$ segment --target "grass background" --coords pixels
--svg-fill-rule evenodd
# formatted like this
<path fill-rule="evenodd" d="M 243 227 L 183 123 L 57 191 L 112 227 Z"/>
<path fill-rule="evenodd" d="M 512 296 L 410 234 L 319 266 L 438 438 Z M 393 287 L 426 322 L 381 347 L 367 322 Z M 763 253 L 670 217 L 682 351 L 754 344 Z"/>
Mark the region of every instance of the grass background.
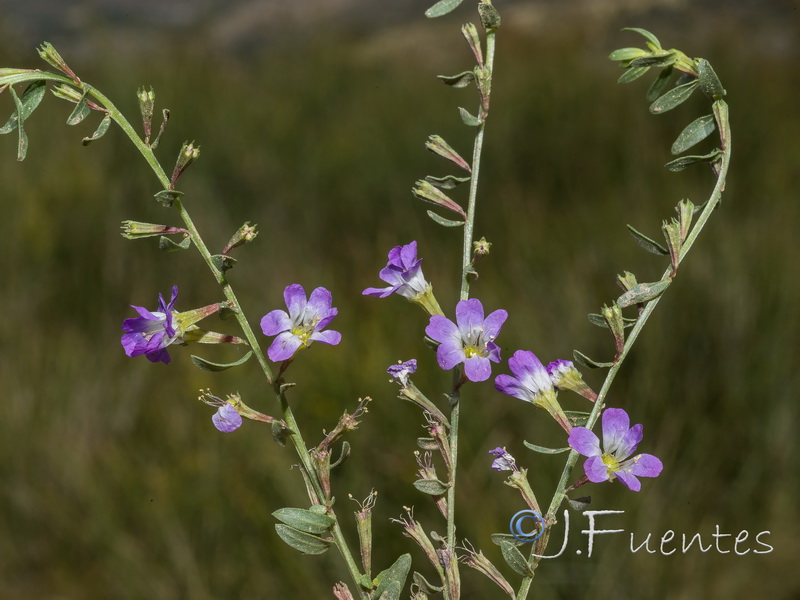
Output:
<path fill-rule="evenodd" d="M 796 597 L 800 590 L 797 508 L 798 335 L 797 196 L 793 186 L 800 154 L 798 43 L 764 45 L 766 22 L 734 12 L 676 11 L 566 20 L 532 30 L 509 14 L 501 32 L 476 231 L 495 243 L 472 290 L 488 309 L 505 308 L 511 315 L 500 340 L 506 359 L 517 348 L 533 349 L 544 361 L 569 356 L 574 347 L 601 359 L 612 355 L 611 340 L 584 317 L 618 295 L 613 276 L 627 268 L 643 280 L 660 276 L 665 265 L 632 243 L 625 222 L 653 235 L 681 197 L 702 203 L 713 181 L 703 168 L 672 175 L 662 168 L 671 142 L 684 125 L 708 109 L 699 97 L 658 119 L 647 114 L 643 84 L 616 86 L 617 69 L 604 58 L 612 48 L 640 43 L 635 34 L 617 32 L 625 24 L 652 28 L 665 44 L 711 60 L 729 92 L 735 150 L 726 196 L 631 355 L 607 400 L 644 424 L 643 450 L 661 457 L 666 471 L 636 495 L 615 484 L 591 488 L 593 510 L 626 510 L 599 525 L 627 532 L 596 539 L 593 556 L 576 555 L 587 521 L 573 514 L 572 541 L 566 556 L 543 564 L 534 587 L 536 598 L 693 598 Z M 151 241 L 129 242 L 116 229 L 123 218 L 173 224 L 172 215 L 152 199 L 157 183 L 117 129 L 86 149 L 78 142 L 95 124 L 64 127 L 69 108 L 49 96 L 29 122 L 30 158 L 16 165 L 14 139 L 3 137 L 1 247 L 4 263 L 0 421 L 0 577 L 5 599 L 325 598 L 344 575 L 336 552 L 306 558 L 286 549 L 273 530 L 272 510 L 305 504 L 303 487 L 289 452 L 274 445 L 266 428 L 249 422 L 234 435 L 219 435 L 210 425 L 211 410 L 194 400 L 199 387 L 222 393 L 238 390 L 251 407 L 274 411 L 253 364 L 221 375 L 199 372 L 187 359 L 193 348 L 175 349 L 170 367 L 126 358 L 117 341 L 130 303 L 153 307 L 156 294 L 178 282 L 182 310 L 220 299 L 203 263 L 191 252 L 163 255 Z M 208 245 L 219 250 L 243 220 L 257 222 L 261 232 L 230 276 L 251 322 L 282 303 L 282 289 L 293 282 L 332 289 L 343 339 L 338 348 L 317 345 L 291 368 L 292 400 L 308 440 L 314 441 L 363 395 L 375 399 L 362 427 L 350 436 L 354 456 L 333 476 L 340 515 L 348 528 L 348 492 L 361 499 L 375 486 L 376 572 L 407 550 L 415 556 L 415 569 L 431 574 L 412 544 L 390 520 L 411 504 L 427 529 L 445 529 L 429 502 L 411 487 L 420 419 L 410 405 L 398 402 L 383 370 L 396 359 L 419 358 L 418 385 L 434 398 L 449 385 L 422 342 L 425 315 L 400 299 L 377 300 L 359 295 L 376 281 L 389 247 L 415 239 L 442 306 L 449 312 L 457 297 L 459 236 L 432 223 L 408 191 L 415 178 L 450 171 L 421 145 L 434 132 L 468 155 L 471 132 L 460 124 L 455 106 L 476 104 L 473 92 L 438 86 L 433 75 L 469 69 L 469 56 L 457 28 L 468 10 L 447 20 L 364 30 L 326 28 L 295 42 L 234 50 L 203 41 L 190 31 L 143 33 L 135 52 L 101 24 L 57 47 L 81 76 L 108 94 L 134 120 L 136 86 L 150 84 L 173 116 L 158 155 L 168 170 L 183 139 L 198 140 L 203 152 L 179 186 Z M 498 393 L 489 382 L 470 386 L 464 395 L 458 531 L 502 565 L 488 534 L 504 530 L 521 501 L 489 467 L 488 449 L 503 444 L 525 465 L 540 498 L 548 498 L 561 460 L 530 454 L 521 441 L 559 445 L 558 432 L 542 413 Z M 629 552 L 627 534 L 700 533 L 708 544 L 716 527 L 735 535 L 770 531 L 771 554 Z M 3 66 L 37 66 L 34 53 L 6 36 L 0 45 Z M 480 574 L 464 572 L 464 598 L 500 597 Z M 237 349 L 198 349 L 212 361 L 236 358 Z M 586 373 L 589 383 L 599 388 L 601 374 Z"/>

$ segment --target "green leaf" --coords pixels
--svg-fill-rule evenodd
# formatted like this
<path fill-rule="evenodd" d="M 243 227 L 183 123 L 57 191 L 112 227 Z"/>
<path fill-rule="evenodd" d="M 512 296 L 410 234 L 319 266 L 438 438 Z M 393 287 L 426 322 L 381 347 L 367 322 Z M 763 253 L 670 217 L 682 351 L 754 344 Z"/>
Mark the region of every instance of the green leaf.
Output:
<path fill-rule="evenodd" d="M 425 211 L 431 219 L 437 223 L 445 227 L 456 227 L 463 226 L 465 222 L 461 221 L 450 220 L 445 218 L 430 210 Z"/>
<path fill-rule="evenodd" d="M 440 496 L 446 493 L 449 486 L 445 483 L 437 479 L 419 479 L 414 482 L 414 487 L 423 493 L 434 496 Z"/>
<path fill-rule="evenodd" d="M 660 114 L 668 111 L 676 107 L 688 99 L 700 83 L 696 80 L 675 87 L 654 101 L 650 107 L 650 112 L 654 114 Z"/>
<path fill-rule="evenodd" d="M 638 284 L 620 296 L 616 302 L 620 308 L 628 307 L 633 305 L 647 302 L 656 298 L 662 294 L 672 282 L 672 278 L 668 278 L 655 282 Z"/>
<path fill-rule="evenodd" d="M 252 355 L 253 351 L 248 351 L 243 357 L 236 361 L 229 363 L 214 363 L 195 355 L 191 355 L 191 360 L 194 365 L 204 370 L 211 371 L 221 371 L 244 364 Z"/>
<path fill-rule="evenodd" d="M 591 497 L 589 496 L 572 499 L 567 498 L 568 503 L 571 508 L 576 511 L 581 512 L 585 511 L 589 506 L 591 502 Z"/>
<path fill-rule="evenodd" d="M 388 568 L 378 574 L 372 582 L 377 586 L 372 597 L 384 600 L 399 600 L 412 563 L 410 554 L 403 554 Z"/>
<path fill-rule="evenodd" d="M 20 120 L 18 116 L 22 115 L 22 121 L 26 120 L 38 106 L 44 95 L 46 88 L 46 81 L 40 80 L 31 83 L 24 91 L 21 97 L 17 96 L 16 92 L 12 86 L 8 88 L 14 100 L 16 110 L 12 114 L 4 126 L 0 128 L 0 134 L 7 134 L 15 129 L 19 129 Z"/>
<path fill-rule="evenodd" d="M 166 207 L 171 207 L 175 200 L 185 193 L 175 190 L 164 189 L 157 192 L 154 196 L 159 203 Z"/>
<path fill-rule="evenodd" d="M 314 535 L 301 531 L 284 524 L 275 524 L 276 531 L 283 541 L 293 548 L 305 554 L 321 554 L 328 550 L 333 541 L 323 539 Z"/>
<path fill-rule="evenodd" d="M 671 147 L 672 154 L 676 155 L 682 153 L 705 139 L 715 131 L 716 127 L 715 117 L 712 115 L 707 115 L 698 118 L 684 128 Z"/>
<path fill-rule="evenodd" d="M 577 350 L 573 350 L 573 356 L 576 362 L 588 368 L 594 369 L 595 368 L 609 368 L 613 366 L 613 362 L 599 362 L 595 361 L 584 354 Z"/>
<path fill-rule="evenodd" d="M 664 51 L 634 59 L 629 63 L 630 67 L 636 68 L 639 67 L 667 67 L 672 65 L 677 61 L 677 56 L 674 52 L 668 51 Z"/>
<path fill-rule="evenodd" d="M 616 62 L 623 61 L 630 61 L 648 55 L 647 51 L 640 48 L 630 47 L 626 47 L 615 50 L 609 54 L 609 59 Z"/>
<path fill-rule="evenodd" d="M 436 586 L 432 584 L 421 574 L 415 571 L 412 576 L 413 585 L 417 587 L 422 594 L 435 594 L 443 591 L 444 587 L 442 586 Z"/>
<path fill-rule="evenodd" d="M 460 5 L 464 0 L 441 0 L 427 10 L 425 12 L 425 16 L 429 18 L 436 18 L 448 14 Z"/>
<path fill-rule="evenodd" d="M 709 62 L 705 59 L 700 58 L 696 61 L 698 73 L 698 77 L 701 89 L 707 96 L 714 100 L 718 100 L 726 95 L 726 91 L 722 86 L 720 81 Z"/>
<path fill-rule="evenodd" d="M 280 420 L 274 420 L 271 425 L 271 432 L 273 439 L 279 446 L 284 447 L 286 446 L 286 441 L 291 433 L 291 430 L 286 427 Z"/>
<path fill-rule="evenodd" d="M 287 508 L 276 509 L 272 514 L 275 518 L 283 523 L 300 531 L 311 534 L 324 534 L 334 525 L 335 519 L 328 515 L 301 508 Z"/>
<path fill-rule="evenodd" d="M 650 102 L 654 101 L 663 94 L 668 84 L 673 72 L 672 65 L 663 68 L 659 75 L 653 82 L 649 88 L 646 95 L 646 99 Z"/>
<path fill-rule="evenodd" d="M 649 69 L 649 67 L 629 67 L 619 78 L 617 83 L 623 84 L 632 82 L 644 75 Z"/>
<path fill-rule="evenodd" d="M 500 543 L 501 552 L 505 561 L 514 571 L 523 576 L 529 576 L 533 573 L 527 561 L 518 548 L 513 544 L 504 541 Z"/>
<path fill-rule="evenodd" d="M 503 543 L 507 543 L 516 546 L 520 546 L 526 543 L 518 539 L 512 535 L 508 533 L 496 533 L 491 535 L 491 541 L 500 547 Z"/>
<path fill-rule="evenodd" d="M 628 224 L 627 227 L 634 240 L 644 249 L 652 254 L 661 255 L 668 255 L 669 253 L 665 247 L 635 229 L 635 228 Z"/>
<path fill-rule="evenodd" d="M 191 240 L 188 236 L 183 238 L 181 242 L 177 243 L 170 238 L 162 235 L 159 239 L 159 249 L 166 252 L 174 252 L 182 250 L 187 250 L 191 244 Z"/>
<path fill-rule="evenodd" d="M 548 448 L 530 443 L 526 441 L 523 441 L 524 445 L 529 449 L 535 452 L 546 454 L 558 454 L 569 451 L 571 449 L 568 447 L 554 449 Z"/>
<path fill-rule="evenodd" d="M 462 121 L 465 125 L 472 127 L 476 127 L 482 125 L 483 121 L 477 117 L 473 116 L 470 112 L 463 108 L 459 106 L 459 110 Z"/>
<path fill-rule="evenodd" d="M 641 28 L 627 27 L 622 29 L 622 31 L 632 31 L 638 33 L 643 36 L 657 49 L 661 49 L 661 45 L 659 41 L 655 35 L 648 31 Z"/>
<path fill-rule="evenodd" d="M 564 411 L 568 419 L 573 426 L 585 426 L 589 419 L 590 413 L 583 411 Z"/>
<path fill-rule="evenodd" d="M 448 175 L 443 177 L 426 176 L 424 180 L 441 189 L 454 189 L 458 184 L 470 182 L 471 176 L 457 177 L 452 175 Z"/>
<path fill-rule="evenodd" d="M 715 162 L 723 152 L 719 149 L 715 149 L 704 155 L 690 155 L 681 157 L 673 160 L 665 164 L 665 167 L 669 170 L 675 172 L 680 171 L 692 165 L 702 163 Z"/>
<path fill-rule="evenodd" d="M 223 273 L 228 270 L 234 267 L 237 261 L 238 260 L 228 255 L 218 254 L 211 256 L 212 262 L 219 271 Z"/>
<path fill-rule="evenodd" d="M 449 76 L 440 75 L 436 76 L 447 85 L 456 88 L 463 88 L 468 86 L 475 81 L 476 77 L 474 72 L 470 70 L 455 75 Z"/>
<path fill-rule="evenodd" d="M 102 137 L 106 133 L 109 128 L 111 121 L 111 115 L 106 115 L 101 121 L 94 133 L 89 137 L 85 137 L 82 139 L 82 143 L 84 146 Z"/>
<path fill-rule="evenodd" d="M 88 106 L 88 89 L 82 96 L 67 119 L 66 123 L 72 126 L 81 122 L 92 112 Z"/>

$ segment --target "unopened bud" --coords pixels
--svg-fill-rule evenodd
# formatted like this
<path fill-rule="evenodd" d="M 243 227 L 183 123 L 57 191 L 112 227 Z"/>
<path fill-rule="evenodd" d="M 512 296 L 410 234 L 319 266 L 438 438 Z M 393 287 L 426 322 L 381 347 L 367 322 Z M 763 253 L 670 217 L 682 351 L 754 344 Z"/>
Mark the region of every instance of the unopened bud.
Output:
<path fill-rule="evenodd" d="M 77 84 L 81 83 L 79 78 L 75 74 L 69 67 L 55 48 L 48 42 L 44 42 L 41 46 L 37 48 L 37 52 L 42 59 L 49 64 L 67 75 Z"/>
<path fill-rule="evenodd" d="M 232 249 L 250 242 L 256 238 L 258 234 L 256 230 L 257 225 L 251 225 L 249 221 L 243 224 L 226 245 L 222 252 L 224 256 Z"/>
<path fill-rule="evenodd" d="M 121 235 L 128 239 L 137 239 L 156 236 L 175 234 L 179 233 L 188 234 L 186 229 L 171 227 L 163 225 L 148 223 L 127 220 L 122 222 L 121 229 Z"/>
<path fill-rule="evenodd" d="M 154 113 L 155 97 L 154 91 L 152 89 L 146 90 L 140 87 L 137 91 L 137 97 L 142 117 L 145 143 L 149 145 L 149 140 L 151 135 L 152 125 L 152 118 Z"/>
<path fill-rule="evenodd" d="M 182 174 L 186 169 L 191 164 L 198 158 L 200 148 L 199 146 L 195 147 L 194 142 L 188 143 L 185 142 L 182 147 L 180 152 L 170 181 L 173 187 Z"/>

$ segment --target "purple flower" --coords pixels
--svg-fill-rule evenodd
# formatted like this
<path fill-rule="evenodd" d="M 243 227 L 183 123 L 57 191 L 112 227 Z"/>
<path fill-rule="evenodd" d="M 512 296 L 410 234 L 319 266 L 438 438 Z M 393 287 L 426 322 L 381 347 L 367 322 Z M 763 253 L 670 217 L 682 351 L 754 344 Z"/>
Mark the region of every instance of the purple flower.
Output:
<path fill-rule="evenodd" d="M 507 312 L 501 309 L 494 311 L 484 319 L 484 310 L 481 303 L 477 298 L 459 301 L 456 308 L 456 324 L 442 315 L 433 315 L 425 331 L 431 339 L 440 343 L 437 349 L 437 360 L 440 367 L 446 371 L 463 362 L 466 377 L 473 382 L 483 381 L 489 378 L 491 371 L 490 361 L 500 362 L 500 348 L 494 342 L 508 316 Z"/>
<path fill-rule="evenodd" d="M 389 260 L 386 267 L 379 272 L 379 277 L 390 286 L 385 288 L 367 288 L 361 294 L 384 298 L 395 293 L 410 299 L 415 298 L 425 293 L 429 286 L 423 275 L 420 264 L 422 260 L 417 258 L 417 244 L 415 240 L 405 246 L 396 246 L 390 250 L 388 256 Z"/>
<path fill-rule="evenodd" d="M 417 363 L 416 359 L 410 359 L 410 360 L 389 366 L 386 373 L 388 373 L 403 386 L 407 386 L 408 382 L 409 376 L 417 371 Z"/>
<path fill-rule="evenodd" d="M 529 351 L 517 350 L 507 363 L 514 376 L 502 374 L 495 377 L 495 386 L 497 390 L 503 393 L 533 404 L 548 411 L 564 430 L 569 432 L 572 426 L 558 401 L 556 391 L 547 370 L 533 352 Z"/>
<path fill-rule="evenodd" d="M 174 323 L 175 312 L 174 307 L 178 293 L 178 287 L 173 285 L 170 303 L 166 303 L 161 293 L 158 298 L 159 302 L 158 310 L 152 313 L 143 307 L 131 305 L 140 316 L 136 318 L 124 319 L 122 327 L 124 333 L 121 338 L 121 343 L 127 356 L 134 357 L 144 354 L 151 362 L 161 362 L 168 364 L 171 359 L 166 347 L 176 341 L 180 341 L 180 337 L 177 333 Z"/>
<path fill-rule="evenodd" d="M 558 390 L 558 385 L 562 378 L 575 370 L 574 365 L 571 361 L 560 359 L 548 364 L 546 368 L 547 374 L 551 378 L 552 384 Z"/>
<path fill-rule="evenodd" d="M 341 341 L 341 334 L 336 331 L 322 331 L 338 313 L 338 309 L 332 307 L 332 295 L 326 288 L 319 287 L 312 291 L 310 298 L 307 301 L 304 289 L 300 284 L 291 284 L 284 289 L 284 297 L 288 311 L 273 310 L 261 319 L 261 329 L 266 336 L 277 336 L 268 349 L 268 355 L 271 360 L 277 362 L 289 359 L 300 349 L 308 347 L 314 341 L 335 345 Z"/>
<path fill-rule="evenodd" d="M 497 471 L 517 471 L 518 469 L 516 465 L 515 460 L 504 448 L 498 447 L 488 452 L 496 458 L 492 463 L 491 468 Z"/>
<path fill-rule="evenodd" d="M 633 491 L 640 491 L 641 484 L 637 477 L 656 477 L 661 473 L 663 466 L 659 459 L 649 454 L 640 454 L 632 456 L 643 436 L 641 423 L 629 428 L 629 417 L 625 410 L 610 408 L 604 411 L 602 417 L 603 443 L 603 451 L 601 451 L 599 438 L 590 430 L 584 427 L 574 427 L 570 433 L 568 440 L 569 445 L 581 455 L 588 457 L 584 464 L 585 474 L 590 481 L 597 483 L 617 478 L 627 487 Z"/>
<path fill-rule="evenodd" d="M 213 425 L 220 431 L 226 433 L 233 432 L 241 426 L 243 421 L 242 417 L 233 405 L 227 402 L 223 403 L 212 417 Z"/>
<path fill-rule="evenodd" d="M 495 386 L 497 390 L 503 393 L 534 404 L 542 404 L 541 400 L 545 393 L 554 393 L 553 384 L 547 370 L 533 352 L 529 351 L 517 350 L 507 363 L 514 376 L 504 374 L 498 375 L 495 379 Z"/>

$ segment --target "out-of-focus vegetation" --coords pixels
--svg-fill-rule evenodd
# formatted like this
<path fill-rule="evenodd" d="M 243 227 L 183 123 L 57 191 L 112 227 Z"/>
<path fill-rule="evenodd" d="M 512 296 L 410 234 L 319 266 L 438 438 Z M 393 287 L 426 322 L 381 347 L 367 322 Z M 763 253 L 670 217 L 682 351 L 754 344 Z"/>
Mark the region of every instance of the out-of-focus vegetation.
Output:
<path fill-rule="evenodd" d="M 231 436 L 211 427 L 211 410 L 194 399 L 199 388 L 240 392 L 248 404 L 269 414 L 275 410 L 253 363 L 232 372 L 210 375 L 190 366 L 190 352 L 221 360 L 237 357 L 238 349 L 175 348 L 170 366 L 126 358 L 117 340 L 130 303 L 152 307 L 157 293 L 179 283 L 179 310 L 207 304 L 221 298 L 199 257 L 191 252 L 163 255 L 152 241 L 127 242 L 117 234 L 121 219 L 175 224 L 172 214 L 152 200 L 158 184 L 117 129 L 85 149 L 79 142 L 95 125 L 63 126 L 69 108 L 49 96 L 29 122 L 30 157 L 16 165 L 14 136 L 0 138 L 3 213 L 0 240 L 4 266 L 0 422 L 0 596 L 11 599 L 326 598 L 343 573 L 337 553 L 305 558 L 284 546 L 273 530 L 272 510 L 305 504 L 303 487 L 289 451 L 275 446 L 266 427 L 251 422 Z M 108 94 L 135 120 L 135 87 L 150 83 L 173 116 L 158 154 L 169 170 L 184 139 L 199 141 L 203 152 L 180 184 L 195 219 L 211 248 L 220 249 L 243 220 L 258 222 L 261 233 L 230 275 L 252 323 L 281 303 L 287 283 L 329 287 L 340 312 L 333 326 L 345 336 L 339 347 L 313 346 L 289 371 L 296 414 L 312 442 L 362 395 L 375 398 L 361 428 L 349 437 L 354 454 L 333 477 L 338 510 L 348 528 L 349 494 L 362 499 L 373 486 L 380 491 L 374 521 L 377 572 L 406 550 L 414 553 L 416 570 L 429 571 L 392 519 L 409 505 L 427 528 L 444 528 L 430 502 L 411 487 L 419 416 L 396 398 L 384 368 L 398 359 L 419 358 L 418 385 L 434 397 L 449 384 L 421 340 L 426 319 L 419 309 L 397 298 L 380 301 L 359 294 L 375 284 L 389 247 L 415 239 L 442 306 L 451 313 L 456 297 L 460 233 L 433 225 L 408 190 L 424 174 L 445 174 L 448 166 L 422 149 L 426 135 L 437 132 L 468 156 L 470 139 L 454 107 L 474 103 L 474 94 L 439 87 L 432 75 L 468 68 L 468 52 L 452 22 L 437 44 L 398 54 L 367 52 L 363 40 L 326 39 L 247 58 L 218 55 L 213 47 L 167 40 L 141 54 L 99 50 L 79 63 L 60 50 L 81 76 Z M 791 598 L 800 592 L 797 534 L 800 268 L 795 258 L 799 215 L 795 180 L 800 157 L 796 56 L 759 54 L 730 32 L 705 22 L 684 32 L 655 30 L 665 44 L 711 60 L 729 92 L 735 150 L 726 196 L 621 373 L 608 401 L 645 425 L 642 449 L 663 459 L 665 472 L 635 495 L 617 484 L 591 487 L 592 508 L 627 511 L 600 524 L 627 532 L 597 538 L 591 559 L 585 553 L 585 519 L 574 514 L 570 550 L 537 571 L 535 598 Z M 499 341 L 506 359 L 516 348 L 533 349 L 544 361 L 569 356 L 574 347 L 600 359 L 612 356 L 611 339 L 584 317 L 618 295 L 615 273 L 630 269 L 643 280 L 660 276 L 665 264 L 640 250 L 625 231 L 626 222 L 654 236 L 681 197 L 703 202 L 713 179 L 702 167 L 674 175 L 662 169 L 671 142 L 684 125 L 708 109 L 699 98 L 658 119 L 647 114 L 643 84 L 616 86 L 617 69 L 604 56 L 613 48 L 640 42 L 627 33 L 605 40 L 586 22 L 570 33 L 558 26 L 540 37 L 501 34 L 476 233 L 495 243 L 472 290 L 488 309 L 506 308 L 511 316 Z M 496 392 L 489 381 L 464 390 L 459 532 L 502 565 L 488 534 L 506 529 L 521 500 L 489 466 L 488 449 L 505 445 L 527 468 L 539 498 L 548 498 L 562 459 L 530 454 L 521 442 L 564 445 L 545 413 Z M 708 544 L 717 524 L 723 533 L 751 532 L 747 547 L 766 529 L 773 553 L 630 553 L 628 534 L 701 533 Z M 500 596 L 481 575 L 464 571 L 465 600 Z M 35 53 L 2 47 L 2 66 L 36 66 Z M 10 96 L 1 95 L 3 111 L 12 111 Z M 600 373 L 585 374 L 599 388 Z"/>

